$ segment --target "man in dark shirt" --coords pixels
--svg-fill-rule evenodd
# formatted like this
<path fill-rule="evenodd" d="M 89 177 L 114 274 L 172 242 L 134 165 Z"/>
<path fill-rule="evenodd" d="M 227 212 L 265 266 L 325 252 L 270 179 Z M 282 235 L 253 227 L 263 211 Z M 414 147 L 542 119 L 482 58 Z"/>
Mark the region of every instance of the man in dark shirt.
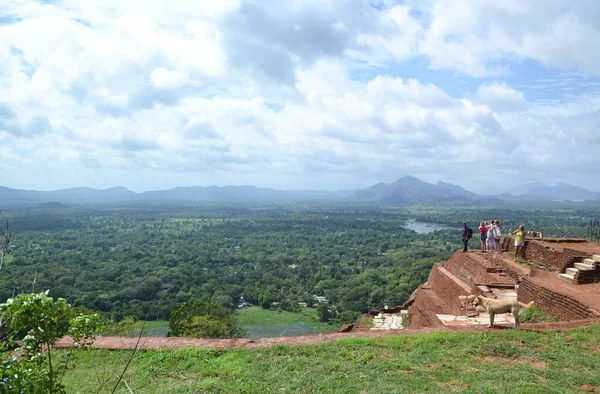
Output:
<path fill-rule="evenodd" d="M 463 252 L 467 252 L 468 236 L 468 230 L 467 223 L 465 222 L 463 222 L 462 236 L 463 246 L 464 244 Z"/>

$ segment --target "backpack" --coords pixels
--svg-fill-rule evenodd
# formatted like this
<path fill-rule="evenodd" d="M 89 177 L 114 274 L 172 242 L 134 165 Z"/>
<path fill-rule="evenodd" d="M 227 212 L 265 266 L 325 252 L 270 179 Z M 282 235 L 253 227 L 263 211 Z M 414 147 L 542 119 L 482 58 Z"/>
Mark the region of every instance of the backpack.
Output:
<path fill-rule="evenodd" d="M 501 238 L 501 228 L 499 227 L 495 227 L 495 237 L 497 238 Z"/>
<path fill-rule="evenodd" d="M 469 227 L 467 227 L 467 239 L 471 239 L 473 234 L 473 230 Z"/>

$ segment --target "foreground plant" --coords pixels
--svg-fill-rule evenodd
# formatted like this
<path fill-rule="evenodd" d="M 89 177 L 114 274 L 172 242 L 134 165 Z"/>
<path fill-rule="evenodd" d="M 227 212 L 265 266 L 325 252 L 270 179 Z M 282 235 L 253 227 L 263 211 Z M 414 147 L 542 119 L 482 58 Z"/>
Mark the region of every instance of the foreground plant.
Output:
<path fill-rule="evenodd" d="M 36 294 L 22 294 L 17 297 L 8 299 L 5 303 L 0 304 L 0 331 L 4 334 L 0 341 L 0 355 L 3 361 L 0 367 L 0 392 L 9 394 L 18 393 L 65 393 L 64 387 L 57 378 L 56 369 L 52 359 L 53 347 L 58 339 L 68 333 L 72 335 L 77 347 L 89 346 L 94 340 L 94 334 L 99 328 L 99 315 L 82 315 L 72 318 L 71 306 L 64 299 L 60 298 L 55 301 L 47 292 Z M 63 367 L 63 375 L 70 358 L 68 356 Z M 20 355 L 13 351 L 20 347 Z"/>

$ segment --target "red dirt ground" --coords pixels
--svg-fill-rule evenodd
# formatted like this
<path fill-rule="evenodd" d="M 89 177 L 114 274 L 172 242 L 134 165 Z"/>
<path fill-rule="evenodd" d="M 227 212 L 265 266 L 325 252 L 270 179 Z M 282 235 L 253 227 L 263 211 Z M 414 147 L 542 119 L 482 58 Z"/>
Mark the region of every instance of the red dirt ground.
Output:
<path fill-rule="evenodd" d="M 561 250 L 559 249 L 569 248 L 591 254 L 600 254 L 600 244 L 592 242 L 561 242 L 557 239 L 550 242 L 543 241 L 542 244 L 551 248 Z M 528 238 L 528 241 L 533 242 L 542 242 L 537 240 L 530 241 Z"/>
<path fill-rule="evenodd" d="M 348 338 L 373 338 L 390 336 L 431 333 L 440 331 L 453 332 L 496 332 L 510 328 L 499 326 L 489 328 L 482 326 L 465 326 L 453 328 L 433 328 L 413 330 L 409 329 L 390 331 L 364 331 L 345 333 L 336 333 L 270 338 L 251 339 L 247 338 L 233 339 L 212 339 L 165 337 L 143 337 L 138 341 L 138 337 L 97 337 L 92 347 L 100 349 L 119 350 L 132 350 L 138 347 L 149 350 L 162 349 L 203 348 L 222 350 L 237 348 L 255 349 L 280 345 L 293 346 L 302 346 L 330 342 Z M 532 331 L 566 329 L 585 326 L 595 323 L 600 323 L 600 318 L 596 319 L 546 323 L 521 323 L 521 329 Z M 71 337 L 64 337 L 57 342 L 56 346 L 62 348 L 70 347 L 72 343 Z"/>

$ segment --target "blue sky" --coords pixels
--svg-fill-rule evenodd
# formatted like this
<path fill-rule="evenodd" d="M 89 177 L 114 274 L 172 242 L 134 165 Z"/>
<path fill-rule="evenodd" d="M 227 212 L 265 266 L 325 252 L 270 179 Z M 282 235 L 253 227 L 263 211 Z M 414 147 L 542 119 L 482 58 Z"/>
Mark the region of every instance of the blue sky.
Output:
<path fill-rule="evenodd" d="M 178 186 L 245 184 L 286 189 L 343 189 L 365 187 L 409 174 L 430 182 L 442 181 L 459 184 L 475 192 L 505 191 L 516 185 L 539 181 L 549 184 L 563 182 L 599 191 L 600 172 L 596 157 L 600 147 L 600 10 L 596 0 L 571 1 L 551 0 L 476 2 L 468 0 L 263 0 L 186 1 L 132 0 L 43 1 L 7 0 L 0 5 L 0 185 L 16 188 L 50 190 L 79 186 L 106 188 L 119 185 L 139 192 Z"/>

